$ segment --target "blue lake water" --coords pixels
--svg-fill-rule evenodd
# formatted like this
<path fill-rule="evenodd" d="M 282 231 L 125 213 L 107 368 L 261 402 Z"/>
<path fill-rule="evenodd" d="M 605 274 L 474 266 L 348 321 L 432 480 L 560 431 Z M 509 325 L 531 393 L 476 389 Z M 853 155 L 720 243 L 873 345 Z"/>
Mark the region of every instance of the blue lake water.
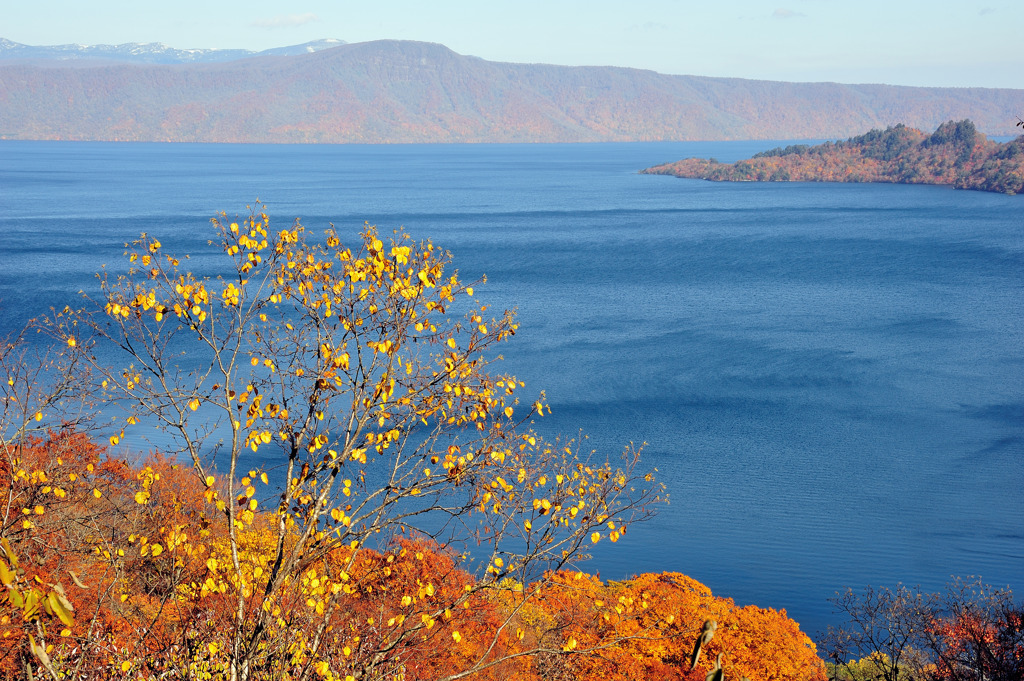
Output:
<path fill-rule="evenodd" d="M 596 450 L 616 452 L 629 442 L 646 442 L 645 457 L 669 489 L 672 504 L 588 566 L 610 579 L 644 571 L 682 571 L 742 603 L 785 609 L 813 634 L 833 621 L 827 597 L 847 586 L 917 584 L 936 590 L 953 575 L 974 575 L 1024 593 L 1024 198 L 920 186 L 813 184 L 723 184 L 635 174 L 640 168 L 689 156 L 713 156 L 728 162 L 774 146 L 775 142 L 564 145 L 269 146 L 0 142 L 0 331 L 6 332 L 54 305 L 74 304 L 101 265 L 121 269 L 123 244 L 145 230 L 179 252 L 203 253 L 214 213 L 242 211 L 259 197 L 280 226 L 299 216 L 308 228 L 356 231 L 368 220 L 386 230 L 400 228 L 450 249 L 464 278 L 489 277 L 479 296 L 491 306 L 518 309 L 522 330 L 504 350 L 505 368 L 546 393 L 555 413 L 538 424 L 549 434 L 586 432 Z"/>

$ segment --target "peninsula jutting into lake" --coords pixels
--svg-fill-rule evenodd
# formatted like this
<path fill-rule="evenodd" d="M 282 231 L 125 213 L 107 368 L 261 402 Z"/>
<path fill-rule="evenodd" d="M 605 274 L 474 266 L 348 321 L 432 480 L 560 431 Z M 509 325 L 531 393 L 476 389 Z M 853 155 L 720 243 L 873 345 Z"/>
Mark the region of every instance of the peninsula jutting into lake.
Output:
<path fill-rule="evenodd" d="M 977 131 L 971 120 L 945 122 L 931 135 L 901 124 L 842 141 L 814 145 L 795 145 L 773 149 L 734 163 L 721 163 L 714 159 L 691 158 L 644 169 L 641 173 L 672 175 L 676 177 L 724 181 L 872 182 L 949 185 L 957 188 L 1016 194 L 1024 191 L 1024 135 L 1005 143 L 993 142 Z"/>

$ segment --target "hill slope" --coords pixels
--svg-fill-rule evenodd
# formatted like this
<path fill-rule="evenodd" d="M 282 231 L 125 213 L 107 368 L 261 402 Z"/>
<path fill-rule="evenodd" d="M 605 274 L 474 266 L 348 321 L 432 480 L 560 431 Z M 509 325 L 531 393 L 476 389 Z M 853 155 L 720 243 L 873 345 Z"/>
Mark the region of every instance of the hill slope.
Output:
<path fill-rule="evenodd" d="M 802 181 L 907 183 L 951 185 L 955 187 L 1015 194 L 1024 191 L 1024 135 L 1004 144 L 992 142 L 979 133 L 970 120 L 944 122 L 931 136 L 901 124 L 882 131 L 878 130 L 844 141 L 813 146 L 798 145 L 775 149 L 755 155 L 752 159 L 725 164 L 709 159 L 693 158 L 645 169 L 642 173 L 721 181 Z"/>
<path fill-rule="evenodd" d="M 664 75 L 636 69 L 496 63 L 457 54 L 438 44 L 398 41 L 356 43 L 297 56 L 263 56 L 215 64 L 140 65 L 126 64 L 69 66 L 64 63 L 0 64 L 0 139 L 38 139 L 227 142 L 561 142 L 833 138 L 899 122 L 929 128 L 952 118 L 971 117 L 988 134 L 1012 134 L 1013 113 L 1024 111 L 1024 90 L 928 88 L 820 83 L 791 83 Z"/>

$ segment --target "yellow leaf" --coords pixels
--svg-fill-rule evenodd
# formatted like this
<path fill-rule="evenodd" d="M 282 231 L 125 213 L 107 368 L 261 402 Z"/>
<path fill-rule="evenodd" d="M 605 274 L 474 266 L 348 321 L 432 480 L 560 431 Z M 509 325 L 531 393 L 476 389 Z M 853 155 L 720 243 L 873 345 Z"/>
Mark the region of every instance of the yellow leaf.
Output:
<path fill-rule="evenodd" d="M 596 543 L 600 540 L 601 536 L 599 532 L 593 532 L 590 537 L 592 542 L 592 543 Z"/>
<path fill-rule="evenodd" d="M 69 337 L 67 341 L 67 345 L 70 347 L 75 347 L 76 345 L 76 339 L 73 337 Z"/>
<path fill-rule="evenodd" d="M 456 643 L 457 643 L 461 642 L 462 638 L 461 634 L 457 631 L 453 631 L 452 633 L 452 637 Z"/>
<path fill-rule="evenodd" d="M 103 495 L 100 491 L 100 490 L 93 488 L 93 493 L 94 497 L 99 498 Z"/>
<path fill-rule="evenodd" d="M 68 627 L 72 626 L 74 622 L 71 612 L 73 608 L 66 598 L 62 598 L 57 592 L 52 591 L 47 594 L 47 604 L 49 611 L 55 615 Z"/>

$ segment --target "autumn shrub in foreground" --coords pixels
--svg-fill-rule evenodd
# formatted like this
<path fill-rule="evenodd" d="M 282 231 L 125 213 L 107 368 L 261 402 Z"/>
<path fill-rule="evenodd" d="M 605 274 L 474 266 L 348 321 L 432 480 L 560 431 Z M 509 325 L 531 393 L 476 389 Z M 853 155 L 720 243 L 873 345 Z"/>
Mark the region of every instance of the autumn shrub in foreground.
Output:
<path fill-rule="evenodd" d="M 618 458 L 585 454 L 574 442 L 544 442 L 529 425 L 547 409 L 542 399 L 519 402 L 522 384 L 512 376 L 491 373 L 492 351 L 518 329 L 510 312 L 493 316 L 451 269 L 447 252 L 398 234 L 384 239 L 369 225 L 349 248 L 335 230 L 311 239 L 299 223 L 274 231 L 258 209 L 243 219 L 214 219 L 220 274 L 187 271 L 185 257 L 165 252 L 160 240 L 146 235 L 128 248 L 128 273 L 100 278 L 100 299 L 89 309 L 60 313 L 46 328 L 62 347 L 53 382 L 38 381 L 15 343 L 5 344 L 3 358 L 9 374 L 2 431 L 9 474 L 40 488 L 8 501 L 8 528 L 16 531 L 19 514 L 47 519 L 17 531 L 44 532 L 66 514 L 68 549 L 55 548 L 54 569 L 63 569 L 62 556 L 92 556 L 95 580 L 81 580 L 108 604 L 93 615 L 73 654 L 93 672 L 113 666 L 122 671 L 238 679 L 322 676 L 374 678 L 403 673 L 408 646 L 427 637 L 437 649 L 442 623 L 451 620 L 501 590 L 515 611 L 536 597 L 534 589 L 506 590 L 507 582 L 528 583 L 585 558 L 588 545 L 618 539 L 629 525 L 650 515 L 661 491 L 631 448 Z M 132 428 L 156 427 L 191 476 L 181 489 L 161 486 L 171 474 L 157 466 L 129 471 L 115 459 L 93 462 L 76 472 L 41 473 L 27 452 L 46 444 L 30 440 L 33 429 L 60 426 L 75 384 L 59 366 L 85 367 L 76 386 L 106 413 L 120 414 L 109 443 L 116 447 Z M 353 581 L 372 547 L 396 560 L 389 537 L 429 538 L 476 579 L 456 592 L 430 584 L 378 586 Z M 451 629 L 445 643 L 459 651 L 435 676 L 443 678 L 492 669 L 531 651 L 510 651 L 508 620 Z M 363 623 L 347 620 L 354 597 L 388 590 L 388 599 Z M 54 632 L 33 614 L 34 637 L 52 646 Z M 20 661 L 54 671 L 32 643 Z M 35 555 L 41 536 L 12 550 Z M 490 637 L 475 648 L 471 643 L 478 630 Z M 115 367 L 99 359 L 117 351 Z M 393 571 L 387 563 L 365 579 Z M 119 640 L 116 626 L 135 627 Z"/>
<path fill-rule="evenodd" d="M 645 574 L 626 581 L 606 583 L 578 571 L 559 571 L 525 585 L 507 578 L 485 590 L 481 580 L 460 567 L 460 556 L 428 539 L 402 539 L 383 550 L 337 546 L 305 562 L 303 570 L 284 584 L 273 601 L 263 601 L 268 617 L 253 678 L 325 678 L 436 679 L 487 660 L 495 662 L 471 674 L 476 679 L 703 679 L 720 652 L 728 677 L 758 679 L 821 679 L 823 667 L 810 641 L 783 612 L 735 606 L 730 599 L 717 598 L 703 585 L 679 573 Z M 26 619 L 7 601 L 0 642 L 0 669 L 5 677 L 19 677 L 27 664 L 39 665 L 26 647 L 28 635 L 47 642 L 48 665 L 71 678 L 225 678 L 231 670 L 228 658 L 237 593 L 220 566 L 231 559 L 231 544 L 211 521 L 219 512 L 191 470 L 155 456 L 136 466 L 109 456 L 82 435 L 53 432 L 46 439 L 30 439 L 17 458 L 36 474 L 3 473 L 15 499 L 47 500 L 59 488 L 68 503 L 47 505 L 43 513 L 20 514 L 32 524 L 9 533 L 12 551 L 25 557 L 24 576 L 48 585 L 62 581 L 75 620 L 70 625 L 45 612 Z M 255 581 L 266 570 L 273 542 L 272 513 L 261 512 L 239 533 L 238 560 L 247 581 Z M 695 634 L 707 618 L 721 622 L 696 671 L 689 672 L 689 658 Z M 185 524 L 196 527 L 206 541 L 187 547 L 176 540 Z M 393 631 L 404 626 L 410 633 L 397 638 Z"/>
<path fill-rule="evenodd" d="M 56 647 L 49 651 L 70 678 L 111 669 L 121 659 L 165 650 L 177 635 L 177 623 L 191 619 L 193 604 L 179 598 L 179 585 L 195 578 L 206 569 L 200 556 L 183 549 L 175 542 L 188 527 L 207 525 L 201 488 L 190 471 L 155 455 L 139 466 L 103 455 L 103 449 L 78 432 L 57 431 L 44 438 L 28 437 L 16 446 L 8 446 L 0 470 L 0 479 L 6 492 L 2 532 L 10 551 L 8 562 L 17 561 L 20 581 L 55 586 L 73 608 L 70 617 L 60 616 L 44 607 L 5 613 L 0 622 L 4 644 L 0 660 L 0 668 L 9 678 L 35 660 L 25 652 L 31 638 Z M 213 543 L 216 531 L 199 529 Z M 7 606 L 16 606 L 7 593 Z"/>
<path fill-rule="evenodd" d="M 737 609 L 681 576 L 648 577 L 606 585 L 574 569 L 595 542 L 618 542 L 661 501 L 661 490 L 631 447 L 618 458 L 582 452 L 577 441 L 544 441 L 530 425 L 548 410 L 542 399 L 520 401 L 523 383 L 492 371 L 493 350 L 518 330 L 512 314 L 492 315 L 451 269 L 447 253 L 399 234 L 384 239 L 369 225 L 349 248 L 334 229 L 314 240 L 298 223 L 276 232 L 258 209 L 243 219 L 214 219 L 221 273 L 194 274 L 150 235 L 129 246 L 127 274 L 100 277 L 101 297 L 91 309 L 62 312 L 45 327 L 60 347 L 51 363 L 33 363 L 16 341 L 2 346 L 5 386 L 1 474 L 5 477 L 3 658 L 8 675 L 92 678 L 328 679 L 685 678 L 686 651 L 705 617 L 717 617 L 723 629 L 702 664 L 721 651 L 728 672 L 778 679 L 816 675 L 810 643 L 783 614 Z M 110 456 L 74 427 L 96 410 L 118 415 L 109 444 L 118 448 L 143 426 L 159 428 L 168 454 L 136 462 Z M 121 356 L 115 366 L 99 358 Z"/>

